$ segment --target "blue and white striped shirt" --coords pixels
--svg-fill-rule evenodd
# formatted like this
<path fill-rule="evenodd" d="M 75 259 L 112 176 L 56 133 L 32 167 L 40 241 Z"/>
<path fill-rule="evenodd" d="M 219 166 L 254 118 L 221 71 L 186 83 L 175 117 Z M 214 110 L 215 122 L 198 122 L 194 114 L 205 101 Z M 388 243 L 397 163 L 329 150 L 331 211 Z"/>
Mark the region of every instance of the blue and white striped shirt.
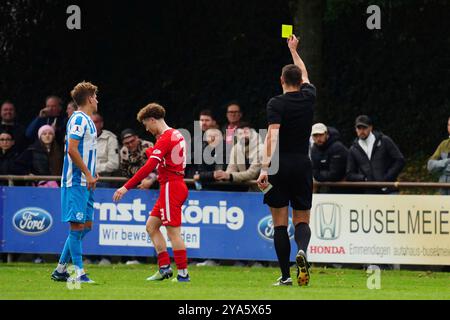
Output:
<path fill-rule="evenodd" d="M 75 111 L 68 121 L 66 129 L 67 137 L 65 145 L 65 151 L 64 162 L 61 185 L 62 187 L 83 186 L 87 186 L 85 175 L 73 162 L 68 153 L 68 147 L 69 139 L 75 139 L 80 141 L 78 148 L 78 150 L 85 164 L 94 178 L 95 176 L 97 153 L 97 132 L 94 124 L 90 117 L 81 111 Z"/>

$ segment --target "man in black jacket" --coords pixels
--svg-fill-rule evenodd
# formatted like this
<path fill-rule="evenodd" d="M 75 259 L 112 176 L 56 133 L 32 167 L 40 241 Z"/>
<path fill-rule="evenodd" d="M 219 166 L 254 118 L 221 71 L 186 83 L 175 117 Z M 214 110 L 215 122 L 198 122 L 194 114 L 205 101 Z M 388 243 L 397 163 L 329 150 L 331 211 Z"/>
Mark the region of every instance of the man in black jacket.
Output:
<path fill-rule="evenodd" d="M 311 135 L 313 139 L 314 143 L 311 149 L 311 158 L 313 166 L 313 175 L 315 180 L 321 182 L 336 182 L 344 180 L 346 173 L 348 150 L 340 140 L 340 135 L 337 129 L 325 126 L 323 123 L 318 123 L 313 125 Z M 343 193 L 346 191 L 341 188 L 330 188 L 325 191 L 328 193 Z"/>
<path fill-rule="evenodd" d="M 380 132 L 373 131 L 373 125 L 371 119 L 365 115 L 361 115 L 355 120 L 356 133 L 358 137 L 350 148 L 347 164 L 347 181 L 367 181 L 390 182 L 396 181 L 398 176 L 405 165 L 405 159 L 401 152 L 392 139 Z M 392 193 L 394 189 L 383 188 L 379 189 L 371 188 L 373 189 L 367 189 L 365 193 Z"/>

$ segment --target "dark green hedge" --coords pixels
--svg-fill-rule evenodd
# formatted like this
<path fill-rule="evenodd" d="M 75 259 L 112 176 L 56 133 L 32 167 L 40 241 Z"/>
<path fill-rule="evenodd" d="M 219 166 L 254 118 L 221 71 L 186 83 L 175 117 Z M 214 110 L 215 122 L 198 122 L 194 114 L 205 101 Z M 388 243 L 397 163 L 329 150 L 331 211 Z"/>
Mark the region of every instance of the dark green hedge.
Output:
<path fill-rule="evenodd" d="M 324 92 L 326 98 L 318 113 L 317 118 L 340 128 L 346 141 L 350 142 L 354 135 L 353 126 L 354 118 L 359 114 L 365 113 L 373 117 L 376 126 L 394 139 L 406 155 L 431 154 L 441 140 L 447 136 L 446 129 L 447 120 L 450 115 L 450 20 L 450 1 L 409 0 L 381 1 L 329 0 L 324 23 L 324 61 L 325 65 Z M 372 31 L 366 28 L 366 7 L 371 4 L 378 4 L 382 12 L 382 30 Z"/>

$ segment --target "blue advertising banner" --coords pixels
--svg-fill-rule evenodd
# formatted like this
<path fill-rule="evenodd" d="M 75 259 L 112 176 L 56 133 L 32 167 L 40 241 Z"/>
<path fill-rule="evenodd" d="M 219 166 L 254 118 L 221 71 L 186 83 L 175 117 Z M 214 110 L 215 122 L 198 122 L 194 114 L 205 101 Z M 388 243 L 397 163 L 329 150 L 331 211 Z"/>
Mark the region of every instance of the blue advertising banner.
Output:
<path fill-rule="evenodd" d="M 262 202 L 262 193 L 246 193 L 195 191 L 190 191 L 189 196 L 183 207 L 183 221 L 182 234 L 188 249 L 189 258 L 277 261 L 273 245 L 273 227 L 269 210 Z M 0 251 L 11 253 L 23 253 L 60 254 L 68 233 L 68 223 L 61 223 L 60 189 L 17 187 L 4 187 L 2 191 L 0 229 L 3 241 Z M 145 191 L 132 189 L 119 203 L 112 202 L 113 189 L 96 189 L 95 195 L 94 229 L 83 241 L 83 253 L 88 255 L 152 256 L 156 254 L 145 228 L 146 220 L 158 196 L 158 190 Z M 296 248 L 293 238 L 293 228 L 290 224 L 289 231 L 292 243 L 292 248 Z M 296 250 L 292 250 L 292 261 Z M 164 226 L 162 231 L 167 240 Z"/>

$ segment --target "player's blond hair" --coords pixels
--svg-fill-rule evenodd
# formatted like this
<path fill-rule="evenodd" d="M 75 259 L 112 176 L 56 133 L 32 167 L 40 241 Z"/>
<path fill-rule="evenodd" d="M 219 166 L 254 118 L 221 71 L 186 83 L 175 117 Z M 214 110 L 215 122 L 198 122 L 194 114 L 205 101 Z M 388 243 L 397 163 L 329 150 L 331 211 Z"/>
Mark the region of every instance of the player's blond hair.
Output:
<path fill-rule="evenodd" d="M 160 119 L 164 119 L 166 111 L 165 110 L 162 106 L 156 103 L 150 103 L 139 111 L 137 115 L 137 119 L 140 123 L 141 122 L 145 119 L 149 118 Z"/>
<path fill-rule="evenodd" d="M 98 90 L 97 86 L 93 85 L 92 83 L 83 81 L 79 83 L 75 86 L 71 92 L 71 96 L 77 106 L 82 106 L 86 104 L 88 97 L 91 97 L 97 94 Z"/>

